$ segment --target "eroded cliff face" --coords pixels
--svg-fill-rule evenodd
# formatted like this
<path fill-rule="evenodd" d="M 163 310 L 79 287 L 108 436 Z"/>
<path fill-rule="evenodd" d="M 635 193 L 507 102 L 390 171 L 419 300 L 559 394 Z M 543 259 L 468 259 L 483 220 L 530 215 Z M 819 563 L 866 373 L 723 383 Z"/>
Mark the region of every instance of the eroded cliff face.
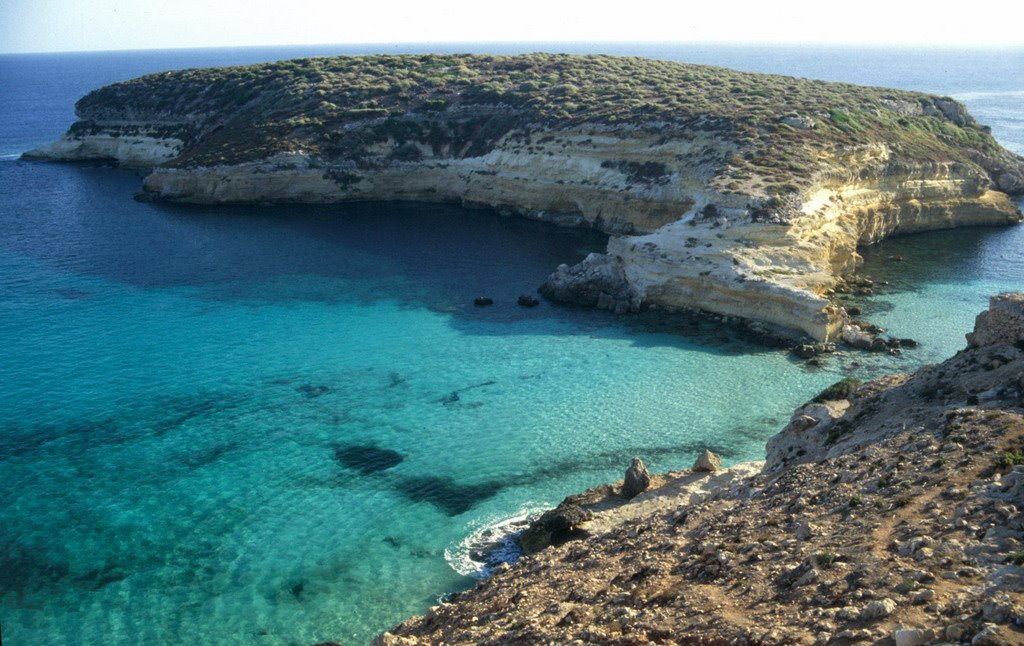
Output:
<path fill-rule="evenodd" d="M 211 203 L 268 202 L 336 202 L 362 200 L 404 200 L 458 202 L 574 225 L 592 226 L 611 232 L 650 232 L 687 214 L 694 206 L 694 198 L 711 175 L 701 164 L 700 150 L 712 149 L 723 155 L 727 147 L 711 137 L 666 141 L 639 130 L 628 134 L 590 129 L 548 130 L 528 143 L 521 131 L 508 134 L 484 155 L 463 158 L 447 148 L 435 151 L 425 144 L 405 151 L 416 161 L 398 161 L 391 157 L 400 144 L 389 140 L 372 147 L 373 163 L 363 160 L 363 169 L 352 163 L 331 164 L 304 152 L 279 154 L 264 160 L 234 165 L 197 168 L 158 168 L 143 181 L 146 194 L 174 201 Z M 637 177 L 633 168 L 651 167 L 650 176 Z"/>
<path fill-rule="evenodd" d="M 67 134 L 51 144 L 25 152 L 23 158 L 57 161 L 110 161 L 126 167 L 150 168 L 174 159 L 183 148 L 184 143 L 181 139 L 162 137 L 155 133 L 137 134 L 126 134 L 122 125 L 112 125 L 99 132 L 83 135 Z"/>
<path fill-rule="evenodd" d="M 960 226 L 1019 223 L 1022 214 L 1006 194 L 1024 191 L 1024 160 L 1003 149 L 952 99 L 775 77 L 758 77 L 716 69 L 626 58 L 540 57 L 376 57 L 290 62 L 299 79 L 281 83 L 276 69 L 201 70 L 147 77 L 94 92 L 79 102 L 80 121 L 61 140 L 26 156 L 54 160 L 112 160 L 126 165 L 154 167 L 143 183 L 144 197 L 194 203 L 327 203 L 360 200 L 448 201 L 576 226 L 593 226 L 613 234 L 606 253 L 555 271 L 540 291 L 551 299 L 627 313 L 647 306 L 704 311 L 759 322 L 766 332 L 824 340 L 838 337 L 848 319 L 828 298 L 839 279 L 859 266 L 857 247 L 892 235 Z M 324 102 L 303 113 L 312 70 L 338 65 L 346 84 L 356 78 L 377 83 L 385 62 L 391 72 L 418 74 L 427 65 L 443 76 L 356 92 L 341 86 L 316 92 L 353 105 Z M 725 101 L 748 83 L 789 83 L 767 117 L 763 89 L 752 89 L 754 101 L 735 114 L 706 100 L 726 79 Z M 615 101 L 583 93 L 577 85 L 547 83 L 549 67 L 566 74 L 605 74 L 603 83 L 634 80 Z M 863 110 L 812 111 L 788 98 L 794 88 L 827 105 L 863 92 Z M 625 97 L 643 88 L 662 88 L 643 104 Z M 628 122 L 605 116 L 627 104 Z M 698 74 L 709 75 L 710 86 L 691 85 Z M 469 92 L 501 82 L 506 89 Z M 563 106 L 590 111 L 574 118 Z M 664 107 L 652 102 L 676 91 Z M 272 100 L 258 98 L 276 83 Z M 368 93 L 384 98 L 354 102 Z M 530 69 L 538 81 L 521 82 Z M 350 76 L 367 65 L 369 76 Z M 658 85 L 669 78 L 684 85 Z M 300 100 L 288 109 L 273 106 Z"/>

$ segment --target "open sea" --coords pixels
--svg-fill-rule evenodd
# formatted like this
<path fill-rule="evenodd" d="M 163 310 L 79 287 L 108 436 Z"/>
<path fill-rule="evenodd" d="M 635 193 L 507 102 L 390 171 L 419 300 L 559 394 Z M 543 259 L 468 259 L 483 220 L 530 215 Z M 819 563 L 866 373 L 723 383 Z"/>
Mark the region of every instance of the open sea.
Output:
<path fill-rule="evenodd" d="M 765 440 L 784 426 L 793 408 L 842 376 L 911 370 L 955 353 L 991 293 L 1024 287 L 1024 226 L 899 237 L 865 250 L 866 274 L 891 284 L 863 303 L 866 315 L 896 335 L 920 340 L 922 347 L 897 358 L 847 354 L 814 371 L 780 351 L 751 346 L 719 327 L 541 306 L 527 311 L 514 303 L 517 294 L 533 291 L 556 266 L 604 247 L 604 235 L 452 207 L 408 204 L 251 208 L 184 207 L 135 202 L 142 175 L 129 170 L 20 161 L 20 152 L 58 137 L 73 120 L 73 102 L 93 88 L 149 72 L 333 54 L 436 51 L 517 52 L 537 50 L 631 54 L 946 94 L 961 100 L 1010 149 L 1024 154 L 1024 49 L 973 51 L 647 45 L 473 44 L 202 50 L 0 56 L 0 623 L 4 644 L 262 644 L 367 643 L 379 631 L 474 583 L 473 539 L 491 527 L 594 485 L 619 478 L 635 454 L 657 471 L 687 467 L 704 447 L 732 462 L 762 458 Z M 489 309 L 471 305 L 480 293 L 496 299 Z"/>

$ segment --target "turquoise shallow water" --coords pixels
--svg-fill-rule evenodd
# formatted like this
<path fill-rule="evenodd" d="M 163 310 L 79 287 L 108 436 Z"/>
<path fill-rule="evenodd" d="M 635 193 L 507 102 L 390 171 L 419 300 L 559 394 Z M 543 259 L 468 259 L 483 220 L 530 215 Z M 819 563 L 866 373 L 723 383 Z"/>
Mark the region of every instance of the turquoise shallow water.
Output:
<path fill-rule="evenodd" d="M 602 246 L 603 236 L 452 208 L 412 205 L 253 209 L 174 208 L 131 201 L 140 179 L 131 171 L 17 162 L 8 153 L 42 142 L 67 127 L 70 103 L 87 88 L 152 69 L 279 58 L 287 53 L 239 50 L 74 57 L 0 57 L 0 80 L 14 90 L 0 101 L 0 240 L 0 618 L 6 643 L 166 643 L 309 644 L 326 639 L 356 644 L 473 580 L 457 571 L 460 543 L 476 530 L 618 476 L 635 454 L 658 470 L 689 466 L 696 452 L 710 446 L 731 461 L 761 457 L 765 439 L 780 428 L 796 406 L 842 375 L 906 370 L 953 353 L 989 293 L 1024 285 L 1023 228 L 963 231 L 895 239 L 865 252 L 868 273 L 892 285 L 864 304 L 871 317 L 897 334 L 922 340 L 922 349 L 898 359 L 849 355 L 811 372 L 782 352 L 755 348 L 705 323 L 682 326 L 551 307 L 517 308 L 514 297 L 535 288 L 552 268 Z M 1013 79 L 976 80 L 969 106 L 1009 144 L 1023 150 Z M 865 75 L 844 57 L 723 50 L 719 61 L 811 75 Z M 896 84 L 899 76 L 876 52 L 874 83 Z M 910 79 L 917 87 L 942 88 L 942 73 Z M 481 292 L 495 296 L 496 306 L 480 309 L 469 304 Z M 678 56 L 702 61 L 716 52 L 681 51 Z"/>

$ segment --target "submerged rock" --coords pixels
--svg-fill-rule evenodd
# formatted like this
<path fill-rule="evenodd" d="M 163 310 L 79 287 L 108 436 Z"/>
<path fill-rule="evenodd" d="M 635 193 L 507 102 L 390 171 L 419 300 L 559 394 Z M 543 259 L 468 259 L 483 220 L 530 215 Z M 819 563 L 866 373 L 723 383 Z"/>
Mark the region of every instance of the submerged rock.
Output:
<path fill-rule="evenodd" d="M 474 305 L 479 306 L 488 306 L 494 303 L 493 299 L 490 297 L 483 296 L 479 296 L 474 299 Z"/>
<path fill-rule="evenodd" d="M 350 445 L 335 447 L 334 452 L 335 459 L 344 467 L 358 471 L 364 475 L 375 473 L 389 469 L 401 463 L 404 459 L 403 455 L 396 451 L 382 448 L 372 445 Z"/>
<path fill-rule="evenodd" d="M 535 307 L 539 304 L 539 300 L 531 295 L 523 294 L 518 297 L 517 301 L 518 305 L 530 308 Z"/>
<path fill-rule="evenodd" d="M 630 466 L 626 471 L 624 482 L 622 489 L 622 494 L 625 498 L 630 499 L 647 490 L 651 483 L 651 477 L 643 461 L 640 458 L 634 457 Z"/>

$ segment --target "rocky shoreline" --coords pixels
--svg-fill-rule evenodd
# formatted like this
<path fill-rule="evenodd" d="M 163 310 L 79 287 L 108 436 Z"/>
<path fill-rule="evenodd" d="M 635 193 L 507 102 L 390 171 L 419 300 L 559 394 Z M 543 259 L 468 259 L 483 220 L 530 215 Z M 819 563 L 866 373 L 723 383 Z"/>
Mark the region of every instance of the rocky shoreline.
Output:
<path fill-rule="evenodd" d="M 692 470 L 653 476 L 635 461 L 625 480 L 570 497 L 534 522 L 521 537 L 526 554 L 512 566 L 498 566 L 490 579 L 378 637 L 376 644 L 520 644 L 524 643 L 679 644 L 969 644 L 977 646 L 1024 642 L 1024 293 L 998 295 L 978 318 L 966 348 L 943 363 L 865 383 L 840 382 L 797 410 L 786 428 L 768 442 L 765 461 L 722 469 L 711 454 L 702 456 Z"/>
<path fill-rule="evenodd" d="M 857 248 L 892 235 L 964 226 L 1020 223 L 1022 215 L 1010 196 L 1024 193 L 1024 159 L 1002 148 L 957 102 L 945 97 L 635 58 L 535 54 L 522 56 L 379 56 L 308 59 L 245 67 L 173 72 L 148 76 L 96 90 L 75 104 L 79 119 L 59 141 L 25 154 L 28 159 L 103 160 L 151 169 L 142 184 L 146 198 L 195 203 L 321 203 L 394 200 L 458 203 L 567 225 L 595 227 L 612 234 L 606 252 L 557 269 L 540 290 L 549 299 L 625 314 L 653 306 L 668 311 L 700 311 L 751 322 L 771 336 L 825 343 L 865 337 L 834 293 L 861 263 Z"/>

